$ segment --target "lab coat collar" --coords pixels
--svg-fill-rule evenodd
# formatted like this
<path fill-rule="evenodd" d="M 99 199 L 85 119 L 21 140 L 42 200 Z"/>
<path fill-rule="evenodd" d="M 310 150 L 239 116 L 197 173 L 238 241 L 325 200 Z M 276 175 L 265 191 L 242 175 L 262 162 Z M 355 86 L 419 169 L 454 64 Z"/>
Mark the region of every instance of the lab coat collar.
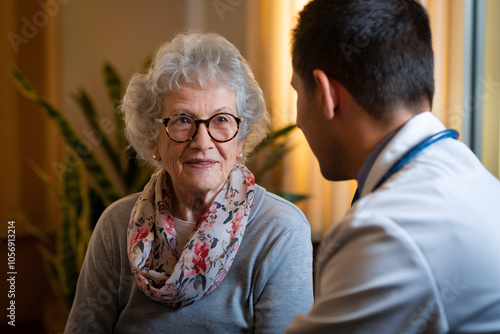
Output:
<path fill-rule="evenodd" d="M 396 134 L 378 156 L 369 172 L 360 197 L 362 197 L 371 192 L 378 182 L 387 172 L 391 167 L 395 163 L 407 152 L 416 145 L 427 138 L 445 129 L 444 125 L 430 112 L 426 111 L 418 114 L 411 118 Z"/>

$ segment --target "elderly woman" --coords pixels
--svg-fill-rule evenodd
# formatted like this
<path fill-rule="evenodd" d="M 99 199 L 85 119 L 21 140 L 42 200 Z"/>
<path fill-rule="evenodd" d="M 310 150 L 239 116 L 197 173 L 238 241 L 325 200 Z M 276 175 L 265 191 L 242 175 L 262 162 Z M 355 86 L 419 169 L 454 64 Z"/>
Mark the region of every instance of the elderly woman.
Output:
<path fill-rule="evenodd" d="M 155 165 L 157 169 L 141 193 L 129 196 L 113 204 L 103 214 L 94 231 L 79 279 L 76 296 L 65 333 L 115 332 L 120 333 L 282 333 L 296 315 L 307 313 L 312 304 L 312 249 L 310 239 L 310 227 L 303 214 L 293 205 L 256 185 L 252 173 L 244 166 L 245 156 L 264 136 L 269 122 L 262 93 L 247 63 L 232 44 L 216 34 L 181 34 L 160 48 L 147 74 L 137 74 L 131 79 L 122 104 L 127 138 L 142 159 Z"/>

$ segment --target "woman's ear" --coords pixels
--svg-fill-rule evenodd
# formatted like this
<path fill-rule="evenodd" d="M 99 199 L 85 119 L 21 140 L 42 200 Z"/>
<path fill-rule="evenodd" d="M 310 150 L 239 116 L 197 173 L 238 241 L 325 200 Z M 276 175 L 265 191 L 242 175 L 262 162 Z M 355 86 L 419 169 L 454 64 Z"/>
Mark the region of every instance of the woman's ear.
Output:
<path fill-rule="evenodd" d="M 244 139 L 239 142 L 238 141 L 237 150 L 237 156 L 239 156 L 243 157 L 244 155 L 245 146 L 246 142 L 246 139 Z"/>
<path fill-rule="evenodd" d="M 153 160 L 161 161 L 161 156 L 159 155 L 159 151 L 157 146 L 155 145 L 154 144 L 151 148 L 151 151 Z"/>
<path fill-rule="evenodd" d="M 333 84 L 333 79 L 331 79 L 321 70 L 317 69 L 313 71 L 313 76 L 315 80 L 316 84 L 322 99 L 323 105 L 323 110 L 326 118 L 329 120 L 333 119 L 335 115 L 335 109 L 338 104 L 338 96 L 335 88 Z"/>

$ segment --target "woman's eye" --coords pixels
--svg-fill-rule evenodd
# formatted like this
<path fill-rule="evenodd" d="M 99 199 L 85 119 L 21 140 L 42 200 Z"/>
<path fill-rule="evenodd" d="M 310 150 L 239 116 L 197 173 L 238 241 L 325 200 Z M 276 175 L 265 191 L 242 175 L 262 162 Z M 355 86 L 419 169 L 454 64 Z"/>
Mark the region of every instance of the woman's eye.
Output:
<path fill-rule="evenodd" d="M 190 123 L 190 122 L 189 118 L 185 117 L 179 117 L 177 120 L 178 123 L 182 124 L 186 124 Z"/>
<path fill-rule="evenodd" d="M 218 116 L 216 119 L 217 123 L 224 123 L 229 122 L 229 119 L 225 116 Z"/>
<path fill-rule="evenodd" d="M 186 116 L 178 116 L 174 118 L 168 123 L 168 128 L 172 130 L 178 130 L 187 128 L 192 126 L 193 124 L 193 120 Z"/>

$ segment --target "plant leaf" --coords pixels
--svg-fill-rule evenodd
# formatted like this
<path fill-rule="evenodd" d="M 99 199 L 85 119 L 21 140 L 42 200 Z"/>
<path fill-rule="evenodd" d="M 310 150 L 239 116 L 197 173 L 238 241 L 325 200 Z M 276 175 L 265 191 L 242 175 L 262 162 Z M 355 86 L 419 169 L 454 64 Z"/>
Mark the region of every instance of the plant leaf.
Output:
<path fill-rule="evenodd" d="M 75 217 L 75 209 L 68 200 L 66 196 L 63 191 L 59 190 L 53 183 L 49 175 L 44 171 L 32 160 L 28 158 L 28 163 L 34 172 L 44 183 L 50 192 L 57 198 L 62 211 L 62 212 Z"/>
<path fill-rule="evenodd" d="M 270 191 L 273 193 L 293 203 L 297 203 L 298 202 L 306 199 L 309 198 L 309 195 L 301 194 L 290 193 L 281 191 Z"/>
<path fill-rule="evenodd" d="M 139 178 L 141 173 L 141 169 L 139 167 L 137 159 L 137 155 L 136 151 L 132 148 L 129 148 L 126 153 L 128 157 L 127 162 L 127 169 L 125 177 L 125 184 L 128 190 L 134 189 Z"/>
<path fill-rule="evenodd" d="M 37 223 L 29 217 L 27 213 L 17 208 L 2 203 L 1 205 L 5 207 L 14 213 L 18 217 L 20 221 L 24 222 L 26 224 L 23 224 L 26 231 L 32 235 L 36 238 L 46 246 L 49 247 L 51 243 L 50 238 L 47 232 Z"/>
<path fill-rule="evenodd" d="M 85 90 L 81 89 L 77 94 L 72 95 L 72 99 L 79 105 L 82 111 L 93 130 L 92 131 L 92 135 L 96 137 L 99 142 L 103 147 L 107 155 L 110 159 L 118 174 L 121 170 L 120 159 L 120 154 L 114 149 L 105 133 L 102 132 L 99 125 L 96 117 L 97 115 L 93 104 L 91 100 Z"/>
<path fill-rule="evenodd" d="M 47 273 L 47 277 L 52 288 L 52 289 L 65 307 L 69 310 L 66 300 L 65 295 L 64 287 L 62 287 L 61 282 L 59 278 L 59 273 L 61 270 L 57 261 L 56 256 L 52 252 L 42 245 L 38 245 L 38 248 L 41 254 L 46 274 Z"/>
<path fill-rule="evenodd" d="M 97 114 L 93 103 L 84 89 L 79 89 L 77 93 L 70 96 L 80 107 L 87 119 L 87 120 L 92 127 L 96 128 L 98 127 L 97 120 Z"/>
<path fill-rule="evenodd" d="M 60 264 L 58 265 L 59 271 L 59 278 L 63 300 L 66 306 L 70 309 L 73 301 L 79 272 L 79 268 L 77 268 L 75 253 L 71 240 L 73 235 L 75 234 L 74 229 L 76 229 L 76 220 L 72 219 L 69 214 L 64 214 L 57 238 L 56 243 L 56 261 Z"/>
<path fill-rule="evenodd" d="M 146 74 L 148 73 L 151 66 L 153 60 L 151 55 L 149 55 L 145 60 L 142 65 L 141 68 L 140 72 L 144 74 Z"/>
<path fill-rule="evenodd" d="M 273 168 L 273 167 L 292 149 L 285 144 L 287 143 L 278 143 L 275 147 L 267 156 L 265 159 L 264 165 L 254 173 L 255 178 L 256 182 L 259 182 L 264 173 Z"/>
<path fill-rule="evenodd" d="M 248 156 L 249 161 L 250 160 L 260 151 L 270 145 L 277 139 L 285 136 L 288 134 L 297 127 L 297 126 L 293 124 L 285 127 L 281 129 L 274 131 L 272 131 L 258 144 L 256 146 L 250 153 Z"/>
<path fill-rule="evenodd" d="M 119 76 L 113 66 L 109 63 L 105 63 L 104 68 L 104 72 L 105 82 L 109 98 L 112 105 L 113 111 L 117 111 L 122 97 L 122 89 L 121 80 Z"/>
<path fill-rule="evenodd" d="M 81 179 L 80 175 L 79 168 L 67 168 L 63 175 L 63 192 L 65 196 L 68 201 L 73 206 L 75 213 L 75 217 L 79 216 L 82 208 L 82 201 L 80 187 Z M 66 156 L 66 166 L 79 166 L 79 162 L 75 156 L 69 151 Z"/>
<path fill-rule="evenodd" d="M 268 146 L 272 144 L 275 140 L 279 138 L 287 135 L 291 131 L 297 127 L 297 125 L 293 124 L 285 127 L 281 129 L 275 131 L 271 131 L 265 138 L 261 140 L 248 156 L 248 160 L 249 159 L 253 158 L 256 154 Z"/>
<path fill-rule="evenodd" d="M 70 308 L 73 299 L 78 277 L 78 270 L 76 266 L 73 243 L 75 243 L 74 236 L 75 232 L 71 230 L 77 228 L 73 225 L 76 221 L 75 209 L 73 203 L 70 203 L 69 198 L 64 195 L 68 195 L 64 191 L 60 191 L 51 183 L 50 178 L 43 170 L 34 163 L 30 161 L 31 166 L 35 172 L 47 186 L 52 193 L 58 198 L 63 216 L 62 222 L 59 228 L 59 232 L 56 237 L 56 254 L 51 263 L 57 269 L 57 275 L 55 277 L 60 285 L 59 289 L 62 299 L 66 306 Z M 63 189 L 67 191 L 68 187 L 64 183 L 72 179 L 65 176 L 63 182 Z"/>
<path fill-rule="evenodd" d="M 109 98 L 112 105 L 113 114 L 115 119 L 116 131 L 116 138 L 118 146 L 118 150 L 121 154 L 126 149 L 127 143 L 124 134 L 124 122 L 119 112 L 119 107 L 122 97 L 122 88 L 121 79 L 117 72 L 114 68 L 110 63 L 105 63 L 104 68 L 104 74 L 105 82 Z"/>
<path fill-rule="evenodd" d="M 113 186 L 110 182 L 101 166 L 94 157 L 90 148 L 85 146 L 83 141 L 80 140 L 66 119 L 41 96 L 36 92 L 17 69 L 13 68 L 11 70 L 11 74 L 19 86 L 21 93 L 40 104 L 43 108 L 48 116 L 55 122 L 59 129 L 67 144 L 79 155 L 87 170 L 91 174 L 95 180 L 97 185 L 100 189 L 104 200 L 109 204 L 117 200 L 119 197 Z"/>
<path fill-rule="evenodd" d="M 94 189 L 90 187 L 89 190 L 88 195 L 89 201 L 89 205 L 91 209 L 89 213 L 90 217 L 88 221 L 90 225 L 91 230 L 93 230 L 101 215 L 106 208 L 106 204 L 102 201 L 101 197 L 98 195 Z"/>
<path fill-rule="evenodd" d="M 92 233 L 93 227 L 91 223 L 92 216 L 91 214 L 92 208 L 89 197 L 90 192 L 84 171 L 80 169 L 80 173 L 82 176 L 80 179 L 80 187 L 82 203 L 82 209 L 78 217 L 77 228 L 77 243 L 75 248 L 76 268 L 79 269 L 83 264 L 83 262 L 87 248 Z"/>

